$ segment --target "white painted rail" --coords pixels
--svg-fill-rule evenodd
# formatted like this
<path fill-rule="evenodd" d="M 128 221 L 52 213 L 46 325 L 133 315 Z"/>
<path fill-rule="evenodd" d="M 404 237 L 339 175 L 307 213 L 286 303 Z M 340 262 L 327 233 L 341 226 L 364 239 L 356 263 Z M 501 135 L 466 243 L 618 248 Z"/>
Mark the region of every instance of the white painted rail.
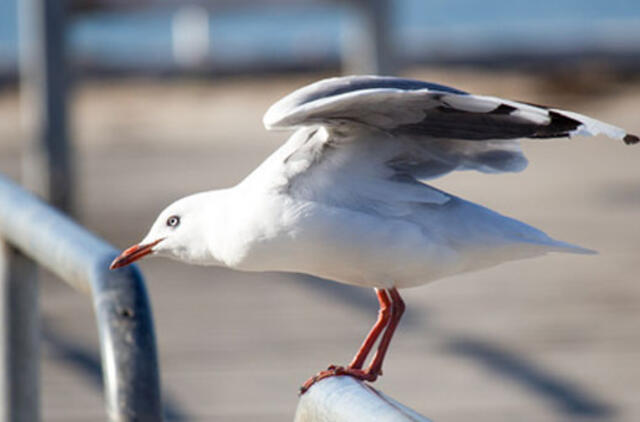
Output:
<path fill-rule="evenodd" d="M 430 420 L 416 412 L 368 385 L 349 376 L 336 376 L 324 379 L 316 383 L 300 398 L 296 412 L 294 422 L 362 422 L 366 421 L 387 422 L 431 422 Z"/>

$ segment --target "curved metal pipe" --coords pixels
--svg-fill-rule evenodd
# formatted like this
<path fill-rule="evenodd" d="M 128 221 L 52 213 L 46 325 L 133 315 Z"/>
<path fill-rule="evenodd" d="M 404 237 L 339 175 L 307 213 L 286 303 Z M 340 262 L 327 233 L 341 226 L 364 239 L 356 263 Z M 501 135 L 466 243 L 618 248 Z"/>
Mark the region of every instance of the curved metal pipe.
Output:
<path fill-rule="evenodd" d="M 114 271 L 109 271 L 109 263 L 119 254 L 116 249 L 5 177 L 0 176 L 0 237 L 78 290 L 88 294 L 92 297 L 100 343 L 107 413 L 110 421 L 162 421 L 159 371 L 152 314 L 143 278 L 136 266 L 131 266 Z"/>

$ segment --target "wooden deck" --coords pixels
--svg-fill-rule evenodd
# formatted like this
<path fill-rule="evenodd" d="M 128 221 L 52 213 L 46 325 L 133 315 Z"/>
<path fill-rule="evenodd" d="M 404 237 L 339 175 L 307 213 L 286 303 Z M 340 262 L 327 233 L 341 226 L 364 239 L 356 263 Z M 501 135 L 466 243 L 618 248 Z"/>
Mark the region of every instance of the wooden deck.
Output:
<path fill-rule="evenodd" d="M 640 149 L 603 139 L 580 139 L 570 142 L 537 141 L 526 146 L 531 168 L 522 174 L 494 176 L 461 173 L 437 182 L 437 186 L 540 227 L 552 236 L 600 251 L 598 256 L 553 255 L 443 280 L 428 286 L 404 291 L 408 312 L 393 343 L 378 388 L 435 421 L 637 421 L 640 416 L 640 167 Z M 223 269 L 195 267 L 159 259 L 142 262 L 154 308 L 168 421 L 292 421 L 300 382 L 329 363 L 347 363 L 375 318 L 376 301 L 373 292 L 297 275 L 240 273 Z M 182 195 L 237 182 L 287 136 L 283 133 L 265 135 L 260 126 L 261 113 L 279 96 L 309 80 L 303 77 L 263 81 L 237 80 L 208 85 L 196 83 L 158 85 L 151 83 L 93 84 L 80 89 L 75 104 L 75 138 L 78 145 L 81 221 L 121 248 L 140 240 L 160 209 Z M 44 421 L 104 421 L 95 328 L 89 300 L 45 276 L 41 298 L 44 330 L 43 409 Z M 434 72 L 419 76 L 481 92 L 563 105 L 640 133 L 640 85 L 614 86 L 610 96 L 546 98 L 536 80 L 515 75 L 475 76 Z M 0 96 L 0 170 L 16 177 L 19 133 L 15 97 L 7 92 Z"/>

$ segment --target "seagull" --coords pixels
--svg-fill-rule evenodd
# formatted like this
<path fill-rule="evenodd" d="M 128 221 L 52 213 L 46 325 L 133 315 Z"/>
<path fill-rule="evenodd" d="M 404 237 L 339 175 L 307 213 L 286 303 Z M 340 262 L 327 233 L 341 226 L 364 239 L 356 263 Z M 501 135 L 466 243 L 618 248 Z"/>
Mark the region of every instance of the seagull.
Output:
<path fill-rule="evenodd" d="M 431 186 L 428 181 L 458 170 L 473 170 L 484 173 L 520 172 L 528 165 L 519 144 L 519 138 L 546 139 L 600 134 L 635 145 L 640 138 L 621 129 L 577 113 L 544 106 L 469 93 L 443 85 L 404 78 L 373 76 L 349 76 L 326 79 L 298 89 L 271 106 L 263 118 L 265 128 L 294 130 L 288 140 L 240 183 L 230 188 L 197 193 L 177 200 L 161 212 L 143 241 L 123 251 L 109 267 L 115 270 L 148 255 L 164 256 L 193 264 L 223 266 L 246 271 L 278 271 L 304 273 L 340 282 L 374 289 L 380 306 L 378 318 L 351 362 L 345 366 L 332 365 L 307 380 L 300 389 L 303 394 L 314 382 L 330 376 L 347 375 L 373 383 L 382 373 L 382 364 L 405 305 L 397 289 L 419 286 L 440 278 L 490 267 L 509 261 L 540 256 L 550 252 L 589 254 L 594 251 L 555 239 L 529 225 Z M 377 341 L 379 345 L 366 368 L 365 363 Z"/>

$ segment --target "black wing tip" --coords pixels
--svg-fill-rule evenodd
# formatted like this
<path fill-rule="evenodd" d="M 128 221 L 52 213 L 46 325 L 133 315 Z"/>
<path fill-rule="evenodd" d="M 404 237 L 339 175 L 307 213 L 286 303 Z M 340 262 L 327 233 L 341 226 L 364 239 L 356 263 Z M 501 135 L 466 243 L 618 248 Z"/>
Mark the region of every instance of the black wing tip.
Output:
<path fill-rule="evenodd" d="M 638 136 L 631 134 L 626 134 L 623 139 L 624 143 L 628 145 L 632 145 L 636 144 L 640 142 L 640 138 Z"/>

